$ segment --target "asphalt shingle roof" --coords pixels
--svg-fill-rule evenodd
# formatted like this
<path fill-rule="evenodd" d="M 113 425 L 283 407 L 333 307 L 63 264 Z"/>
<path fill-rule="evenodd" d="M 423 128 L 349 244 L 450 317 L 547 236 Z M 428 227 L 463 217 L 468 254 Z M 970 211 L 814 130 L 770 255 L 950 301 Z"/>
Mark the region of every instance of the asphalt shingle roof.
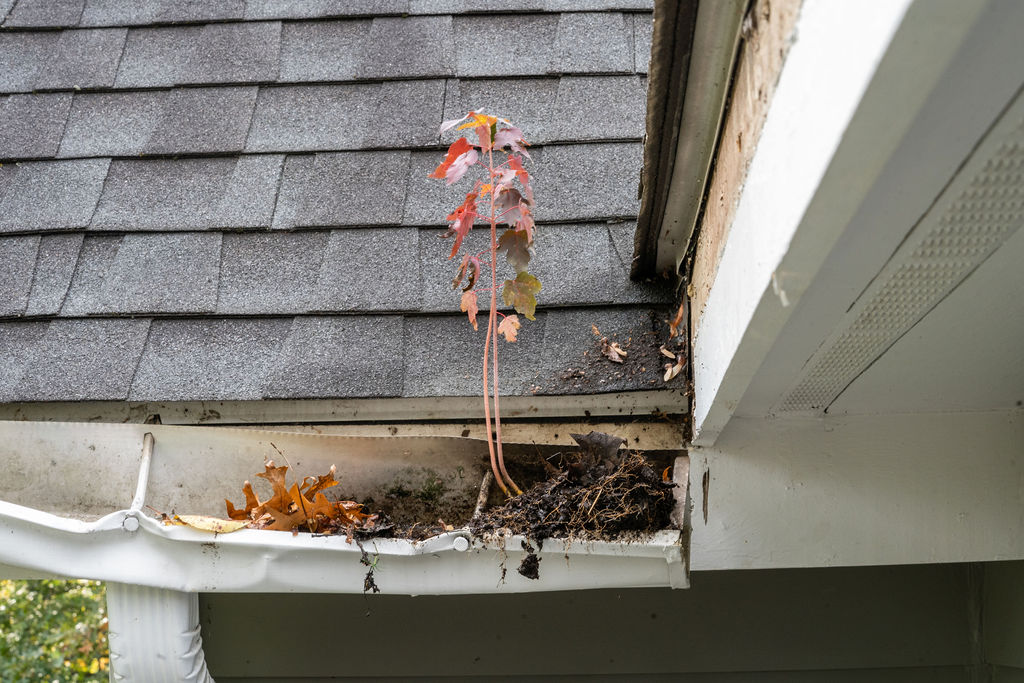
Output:
<path fill-rule="evenodd" d="M 478 394 L 481 333 L 470 328 L 451 288 L 450 241 L 442 240 L 446 216 L 468 190 L 468 179 L 450 187 L 428 178 L 451 138 L 437 136 L 440 123 L 482 106 L 513 119 L 530 139 L 538 226 L 533 271 L 543 282 L 536 322 L 524 322 L 519 343 L 502 347 L 503 390 L 512 394 L 562 394 L 662 388 L 654 341 L 672 293 L 665 286 L 628 281 L 642 150 L 651 13 L 651 0 L 224 0 L 209 3 L 180 0 L 0 0 L 0 296 L 0 402 L 453 396 Z M 593 367 L 601 353 L 591 326 L 636 348 L 634 368 Z M 482 250 L 486 231 L 476 230 L 467 243 Z"/>

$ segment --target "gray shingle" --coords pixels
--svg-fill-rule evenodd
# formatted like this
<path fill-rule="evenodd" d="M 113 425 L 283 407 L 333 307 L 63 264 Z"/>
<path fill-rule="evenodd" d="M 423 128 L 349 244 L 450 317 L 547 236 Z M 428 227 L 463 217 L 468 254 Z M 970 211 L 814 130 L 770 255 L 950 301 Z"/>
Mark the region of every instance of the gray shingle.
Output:
<path fill-rule="evenodd" d="M 84 316 L 101 309 L 103 296 L 106 286 L 106 278 L 117 255 L 118 249 L 123 239 L 124 235 L 87 235 L 81 245 L 69 284 L 59 313 L 64 316 Z"/>
<path fill-rule="evenodd" d="M 275 190 L 280 172 L 282 156 L 261 155 L 235 158 L 211 158 L 168 160 L 117 160 L 112 162 L 108 179 L 91 225 L 93 228 L 134 230 L 141 229 L 203 229 L 215 227 L 268 227 L 272 216 Z"/>
<path fill-rule="evenodd" d="M 0 32 L 0 63 L 3 67 L 0 71 L 0 92 L 23 92 L 32 90 L 36 85 L 36 76 L 49 55 L 53 54 L 60 33 L 52 32 L 33 32 L 29 33 L 13 32 Z"/>
<path fill-rule="evenodd" d="M 211 312 L 216 308 L 221 235 L 217 233 L 172 233 L 168 234 L 130 234 L 123 236 L 103 280 L 103 287 L 97 298 L 83 306 L 93 313 L 188 313 Z"/>
<path fill-rule="evenodd" d="M 532 15 L 497 17 L 483 16 L 461 16 L 454 19 L 454 32 L 456 56 L 456 75 L 466 76 L 538 75 L 555 69 L 549 69 L 549 48 L 555 46 L 558 33 L 558 15 Z"/>
<path fill-rule="evenodd" d="M 634 14 L 633 19 L 634 49 L 634 68 L 637 73 L 648 73 L 651 54 L 651 48 L 653 29 L 653 16 L 649 14 Z"/>
<path fill-rule="evenodd" d="M 634 241 L 636 226 L 634 220 L 615 223 L 608 223 L 607 227 L 614 251 L 619 261 L 622 275 L 615 281 L 617 286 L 613 300 L 615 304 L 628 303 L 641 303 L 670 304 L 676 301 L 673 284 L 669 279 L 661 278 L 647 282 L 633 282 L 628 276 L 634 253 Z"/>
<path fill-rule="evenodd" d="M 609 233 L 604 224 L 584 224 L 580 225 L 541 225 L 536 230 L 536 252 L 528 270 L 541 280 L 543 288 L 538 297 L 538 305 L 545 309 L 562 306 L 641 302 L 669 302 L 672 291 L 666 286 L 641 285 L 629 281 L 626 268 L 610 242 Z M 450 312 L 458 310 L 460 293 L 451 289 L 450 282 L 457 269 L 460 259 L 448 260 L 452 241 L 436 239 L 443 233 L 437 230 L 423 230 L 420 242 L 420 253 L 424 310 Z M 486 249 L 489 241 L 487 228 L 479 228 L 471 232 L 463 252 L 477 252 Z M 499 258 L 499 283 L 516 275 L 502 254 Z M 490 279 L 485 272 L 481 281 Z M 626 229 L 632 229 L 633 224 L 626 224 Z"/>
<path fill-rule="evenodd" d="M 51 27 L 76 26 L 83 11 L 84 0 L 19 0 L 4 22 L 4 28 L 25 27 Z"/>
<path fill-rule="evenodd" d="M 407 147 L 436 143 L 436 131 L 441 121 L 444 80 L 417 80 L 374 84 L 268 87 L 261 88 L 252 127 L 247 144 L 247 151 L 309 151 L 357 149 L 364 147 Z"/>
<path fill-rule="evenodd" d="M 280 350 L 291 324 L 291 319 L 246 319 L 188 320 L 154 320 L 129 396 L 130 400 L 153 401 L 196 400 L 251 400 L 261 398 L 268 377 L 276 368 Z"/>
<path fill-rule="evenodd" d="M 0 358 L 5 359 L 0 365 L 0 402 L 11 402 L 19 400 L 18 387 L 29 368 L 30 362 L 45 337 L 49 322 L 11 322 L 0 325 Z"/>
<path fill-rule="evenodd" d="M 666 317 L 664 312 L 631 306 L 623 308 L 589 308 L 548 311 L 538 366 L 537 393 L 553 395 L 602 393 L 620 391 L 663 389 L 663 360 L 658 350 L 668 335 L 661 320 Z M 594 335 L 592 326 L 597 327 L 601 334 L 618 343 L 629 354 L 623 364 L 616 364 L 601 356 L 600 338 Z"/>
<path fill-rule="evenodd" d="M 572 141 L 633 138 L 640 139 L 644 133 L 646 79 L 631 75 L 627 76 L 571 76 L 556 78 L 450 80 L 445 100 L 445 120 L 462 117 L 469 110 L 481 108 L 506 118 L 522 129 L 527 140 L 535 144 Z"/>
<path fill-rule="evenodd" d="M 317 282 L 314 307 L 322 311 L 406 311 L 419 309 L 421 301 L 419 263 L 418 230 L 414 228 L 385 228 L 381 229 L 352 229 L 332 231 L 322 263 Z"/>
<path fill-rule="evenodd" d="M 286 18 L 293 19 L 368 15 L 401 14 L 409 13 L 410 0 L 247 0 L 245 19 L 271 19 Z"/>
<path fill-rule="evenodd" d="M 373 100 L 376 105 L 361 140 L 362 146 L 369 147 L 420 146 L 436 144 L 438 138 L 437 131 L 441 124 L 445 83 L 441 80 L 382 82 Z"/>
<path fill-rule="evenodd" d="M 286 23 L 282 29 L 281 48 L 280 80 L 287 81 L 348 80 L 354 78 L 367 46 L 371 24 L 371 20 L 353 20 L 349 21 L 335 21 Z"/>
<path fill-rule="evenodd" d="M 171 91 L 165 102 L 162 120 L 145 145 L 144 152 L 149 154 L 212 153 L 240 151 L 244 147 L 257 96 L 257 87 L 184 88 Z"/>
<path fill-rule="evenodd" d="M 30 350 L 26 370 L 15 391 L 17 401 L 125 400 L 129 386 L 145 342 L 150 321 L 146 319 L 88 320 L 58 320 L 50 321 L 43 339 Z"/>
<path fill-rule="evenodd" d="M 403 322 L 401 316 L 339 316 L 335 317 L 296 317 L 281 352 L 279 365 L 266 384 L 263 395 L 268 398 L 389 397 L 402 396 L 403 378 L 402 350 L 399 346 L 402 340 Z"/>
<path fill-rule="evenodd" d="M 537 203 L 535 218 L 550 221 L 596 219 L 615 217 L 634 217 L 639 209 L 636 191 L 642 160 L 642 143 L 600 143 L 577 145 L 562 145 L 546 147 L 536 171 L 533 186 Z"/>
<path fill-rule="evenodd" d="M 241 19 L 245 9 L 245 0 L 189 0 L 170 2 L 163 0 L 134 0 L 128 3 L 121 0 L 87 0 L 80 24 L 87 26 L 133 25 L 153 23 L 163 23 Z"/>
<path fill-rule="evenodd" d="M 113 85 L 127 35 L 127 29 L 119 28 L 84 30 L 66 30 L 61 32 L 53 55 L 44 69 L 38 73 L 35 87 L 68 89 L 109 87 Z"/>
<path fill-rule="evenodd" d="M 59 313 L 75 271 L 84 237 L 83 233 L 41 235 L 31 293 L 25 315 L 54 315 Z"/>
<path fill-rule="evenodd" d="M 0 316 L 16 316 L 24 313 L 27 305 L 32 284 L 33 275 L 40 239 L 38 235 L 29 236 L 0 236 Z"/>
<path fill-rule="evenodd" d="M 87 225 L 100 194 L 110 161 L 106 159 L 42 162 L 28 162 L 4 165 L 0 181 L 0 231 L 79 228 Z"/>
<path fill-rule="evenodd" d="M 567 77 L 559 78 L 558 93 L 551 119 L 557 123 L 552 132 L 552 138 L 561 141 L 574 141 L 633 138 L 641 139 L 645 132 L 646 96 L 646 79 L 638 76 Z"/>
<path fill-rule="evenodd" d="M 281 22 L 207 24 L 202 27 L 182 83 L 214 83 L 272 81 L 277 80 L 281 43 Z"/>
<path fill-rule="evenodd" d="M 153 132 L 159 124 L 169 92 L 164 91 L 148 92 L 80 93 L 75 95 L 58 154 L 62 157 L 97 156 L 134 156 L 142 153 Z"/>
<path fill-rule="evenodd" d="M 16 0 L 0 0 L 0 24 L 2 24 L 5 19 L 15 3 Z"/>
<path fill-rule="evenodd" d="M 405 185 L 409 166 L 409 152 L 345 152 L 316 154 L 310 164 L 308 158 L 286 165 L 274 219 L 274 228 L 288 228 L 298 226 L 363 225 L 397 224 L 401 221 L 406 189 Z"/>
<path fill-rule="evenodd" d="M 312 309 L 317 279 L 329 237 L 326 231 L 289 233 L 225 234 L 223 238 L 218 305 L 218 312 L 232 314 L 290 313 L 305 313 Z"/>
<path fill-rule="evenodd" d="M 553 115 L 559 87 L 557 78 L 450 80 L 445 100 L 444 120 L 452 120 L 462 117 L 469 111 L 482 108 L 487 112 L 500 116 L 510 121 L 524 131 L 524 135 L 530 143 L 543 143 L 558 137 L 559 122 L 554 119 Z M 451 133 L 445 136 L 446 143 Z"/>
<path fill-rule="evenodd" d="M 419 17 L 379 17 L 372 19 L 369 40 L 356 73 L 358 78 L 403 78 L 454 75 L 453 56 L 449 47 L 454 42 L 452 16 L 423 16 Z"/>
<path fill-rule="evenodd" d="M 632 22 L 629 16 L 617 13 L 566 13 L 559 15 L 556 48 L 552 53 L 552 60 L 548 67 L 550 71 L 565 73 L 629 73 L 634 71 Z"/>
<path fill-rule="evenodd" d="M 372 108 L 372 94 L 378 86 L 368 85 L 332 85 L 328 86 L 305 86 L 265 87 L 260 89 L 252 126 L 246 146 L 247 151 L 311 151 L 335 149 L 353 149 L 359 145 Z"/>
<path fill-rule="evenodd" d="M 60 142 L 71 104 L 71 93 L 44 95 L 14 95 L 4 98 L 0 104 L 0 120 L 3 124 L 0 128 L 0 158 L 51 157 L 55 155 Z"/>
<path fill-rule="evenodd" d="M 487 325 L 486 315 L 478 318 L 478 331 L 474 330 L 463 313 L 456 316 L 407 316 L 405 323 L 405 376 L 404 395 L 408 397 L 437 396 L 480 396 L 482 389 L 482 357 Z M 539 362 L 544 344 L 547 314 L 539 312 L 535 321 L 523 320 L 519 339 L 515 344 L 499 340 L 499 374 L 501 394 L 520 395 L 528 393 L 541 367 Z"/>
<path fill-rule="evenodd" d="M 585 11 L 590 10 L 594 11 L 607 10 L 653 10 L 654 0 L 545 0 L 545 8 L 549 11 Z"/>
<path fill-rule="evenodd" d="M 188 65 L 202 29 L 198 26 L 175 26 L 177 27 L 133 29 L 128 31 L 122 59 L 116 73 L 115 86 L 119 88 L 172 86 L 184 80 Z"/>

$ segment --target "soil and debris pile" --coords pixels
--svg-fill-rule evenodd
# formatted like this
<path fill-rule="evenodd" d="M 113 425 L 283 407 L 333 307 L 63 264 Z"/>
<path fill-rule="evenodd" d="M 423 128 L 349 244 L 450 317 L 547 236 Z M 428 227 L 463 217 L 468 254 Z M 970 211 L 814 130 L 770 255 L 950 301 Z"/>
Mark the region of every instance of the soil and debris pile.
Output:
<path fill-rule="evenodd" d="M 572 435 L 581 446 L 581 452 L 565 457 L 562 470 L 545 481 L 539 482 L 522 494 L 510 499 L 503 505 L 484 512 L 470 522 L 469 527 L 474 534 L 481 535 L 498 532 L 511 532 L 538 542 L 550 537 L 585 539 L 607 539 L 633 532 L 651 532 L 670 526 L 670 514 L 674 506 L 673 485 L 666 474 L 657 473 L 642 454 L 634 452 L 620 454 L 618 449 L 624 440 L 607 434 L 592 432 L 586 436 Z"/>

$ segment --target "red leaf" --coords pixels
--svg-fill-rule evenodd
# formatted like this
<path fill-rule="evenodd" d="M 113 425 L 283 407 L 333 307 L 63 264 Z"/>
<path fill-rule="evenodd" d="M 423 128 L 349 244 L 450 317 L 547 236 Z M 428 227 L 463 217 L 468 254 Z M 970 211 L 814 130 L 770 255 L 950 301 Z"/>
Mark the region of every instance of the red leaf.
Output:
<path fill-rule="evenodd" d="M 468 291 L 473 288 L 480 273 L 481 264 L 478 257 L 465 254 L 462 261 L 459 269 L 452 281 L 452 289 L 458 288 L 464 278 L 468 275 L 468 280 L 467 284 L 462 291 Z"/>
<path fill-rule="evenodd" d="M 525 169 L 520 158 L 516 155 L 510 155 L 508 162 L 510 167 L 515 173 L 523 188 L 523 193 L 527 201 L 532 207 L 534 200 L 529 174 Z"/>
<path fill-rule="evenodd" d="M 529 153 L 524 149 L 528 144 L 522 137 L 522 131 L 515 127 L 510 127 L 499 130 L 494 138 L 494 148 L 501 149 L 507 146 L 511 148 L 513 152 L 523 155 L 530 159 Z"/>
<path fill-rule="evenodd" d="M 477 194 L 472 192 L 467 194 L 463 204 L 456 208 L 454 212 L 446 217 L 447 219 L 453 221 L 449 227 L 448 231 L 441 236 L 446 238 L 455 235 L 456 239 L 451 253 L 449 258 L 453 258 L 457 253 L 463 240 L 471 229 L 476 216 L 476 204 Z"/>
<path fill-rule="evenodd" d="M 498 252 L 505 251 L 507 259 L 517 273 L 525 271 L 534 252 L 533 247 L 526 232 L 511 229 L 504 232 L 500 237 L 497 248 Z"/>
<path fill-rule="evenodd" d="M 478 324 L 476 318 L 478 311 L 478 299 L 476 291 L 467 291 L 463 293 L 461 300 L 460 310 L 467 313 L 470 322 L 474 328 L 474 330 L 478 330 Z"/>
<path fill-rule="evenodd" d="M 446 179 L 448 184 L 452 184 L 462 177 L 465 173 L 476 161 L 478 157 L 476 152 L 466 138 L 462 137 L 450 145 L 445 160 L 427 177 L 441 179 Z"/>

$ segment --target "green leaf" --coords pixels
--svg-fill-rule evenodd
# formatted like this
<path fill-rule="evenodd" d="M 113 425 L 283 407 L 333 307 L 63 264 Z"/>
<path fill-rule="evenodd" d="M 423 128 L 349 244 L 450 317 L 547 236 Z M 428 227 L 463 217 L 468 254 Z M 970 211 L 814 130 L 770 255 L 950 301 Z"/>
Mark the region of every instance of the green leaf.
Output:
<path fill-rule="evenodd" d="M 509 229 L 502 234 L 499 240 L 497 250 L 506 253 L 507 260 L 517 273 L 526 271 L 529 262 L 534 253 L 534 249 L 529 240 L 528 234 L 524 231 Z"/>
<path fill-rule="evenodd" d="M 504 281 L 503 300 L 506 305 L 511 306 L 519 313 L 531 320 L 535 320 L 536 300 L 535 295 L 541 290 L 542 286 L 538 279 L 526 272 L 520 272 L 514 281 L 508 280 Z"/>

